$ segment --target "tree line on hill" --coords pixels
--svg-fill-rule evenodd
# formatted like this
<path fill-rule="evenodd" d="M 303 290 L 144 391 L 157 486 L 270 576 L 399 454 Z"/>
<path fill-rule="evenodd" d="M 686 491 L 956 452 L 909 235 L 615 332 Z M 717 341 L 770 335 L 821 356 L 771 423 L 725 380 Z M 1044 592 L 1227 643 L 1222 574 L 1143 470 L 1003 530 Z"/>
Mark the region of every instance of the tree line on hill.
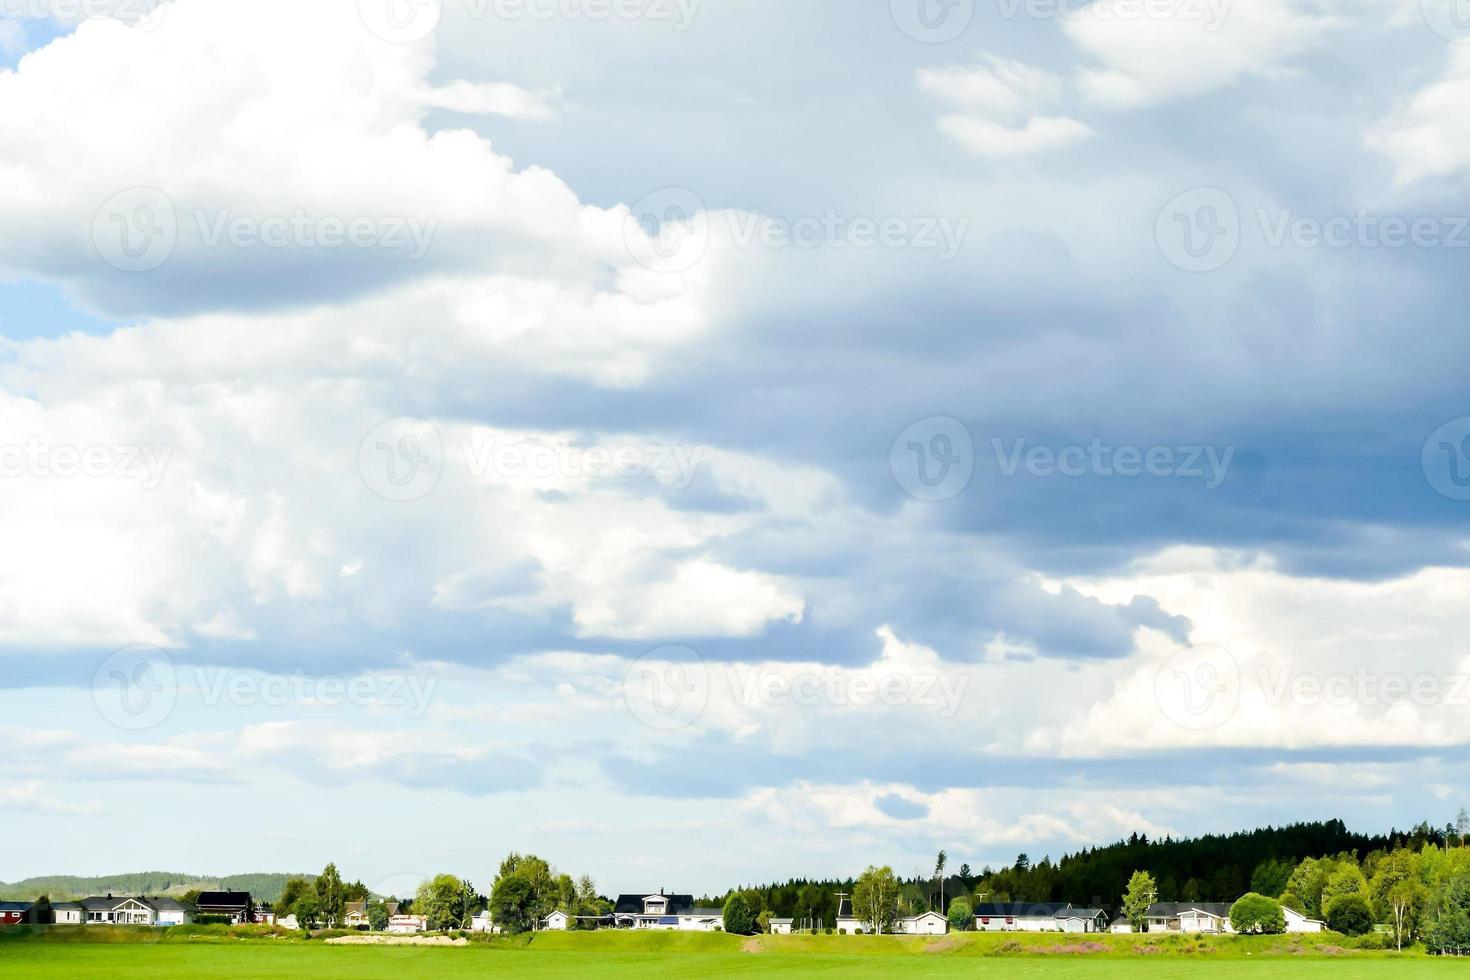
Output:
<path fill-rule="evenodd" d="M 283 873 L 255 873 L 220 877 L 172 872 L 141 872 L 103 876 L 49 876 L 29 878 L 13 883 L 0 883 L 0 900 L 31 901 L 39 895 L 47 895 L 53 901 L 69 901 L 96 895 L 166 895 L 178 897 L 202 891 L 238 891 L 249 892 L 263 901 L 274 902 L 281 894 L 290 875 Z"/>
<path fill-rule="evenodd" d="M 1327 880 L 1351 865 L 1369 883 L 1386 857 L 1409 851 L 1421 865 L 1419 875 L 1431 905 L 1457 873 L 1461 854 L 1470 853 L 1470 817 L 1463 810 L 1456 822 L 1440 829 L 1423 822 L 1409 830 L 1371 836 L 1350 832 L 1340 819 L 1193 838 L 1152 840 L 1140 833 L 1113 844 L 1033 863 L 1024 853 L 1010 866 L 973 871 L 967 863 L 948 875 L 948 856 L 941 851 L 933 873 L 897 877 L 887 868 L 868 868 L 868 888 L 878 887 L 882 908 L 899 917 L 935 910 L 947 915 L 957 901 L 967 910 L 981 902 L 1069 902 L 1117 910 L 1135 872 L 1143 869 L 1152 877 L 1154 901 L 1234 903 L 1249 892 L 1279 900 L 1283 895 L 1299 899 L 1304 913 L 1325 919 L 1324 890 L 1329 900 L 1338 896 L 1327 888 Z M 864 878 L 799 879 L 735 889 L 762 920 L 778 917 L 832 924 L 837 911 L 837 893 L 855 895 Z M 893 876 L 891 901 L 870 875 L 874 871 Z M 1449 873 L 1434 855 L 1452 853 Z M 1367 887 L 1370 918 L 1380 910 Z M 721 899 L 705 895 L 699 903 L 717 905 Z M 1406 859 L 1395 856 L 1389 866 L 1398 866 Z"/>

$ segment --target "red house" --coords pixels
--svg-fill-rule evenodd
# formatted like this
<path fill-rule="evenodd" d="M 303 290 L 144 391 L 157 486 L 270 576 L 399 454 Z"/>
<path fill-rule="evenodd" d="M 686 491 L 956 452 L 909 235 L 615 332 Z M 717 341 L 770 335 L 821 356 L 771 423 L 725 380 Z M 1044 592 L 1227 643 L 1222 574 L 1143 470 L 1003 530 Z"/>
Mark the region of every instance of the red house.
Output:
<path fill-rule="evenodd" d="M 6 926 L 20 924 L 27 920 L 27 915 L 32 907 L 33 903 L 25 902 L 10 902 L 0 902 L 0 926 Z"/>

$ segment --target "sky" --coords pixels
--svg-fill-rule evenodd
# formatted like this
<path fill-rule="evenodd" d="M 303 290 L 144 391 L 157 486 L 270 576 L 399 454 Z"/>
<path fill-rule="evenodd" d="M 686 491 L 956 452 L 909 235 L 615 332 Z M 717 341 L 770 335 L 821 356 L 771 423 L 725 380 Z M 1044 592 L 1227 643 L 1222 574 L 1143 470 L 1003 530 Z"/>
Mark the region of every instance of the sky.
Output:
<path fill-rule="evenodd" d="M 487 888 L 504 853 L 532 851 L 609 892 L 707 892 L 773 878 L 857 875 L 869 863 L 927 873 L 939 848 L 976 870 L 1143 834 L 1184 836 L 1338 816 L 1363 832 L 1452 819 L 1466 799 L 1470 656 L 1470 277 L 1470 20 L 1446 0 L 321 0 L 9 0 L 0 9 L 0 677 L 0 814 L 8 830 L 0 879 L 165 869 L 207 874 L 339 868 L 386 893 L 447 871 Z"/>

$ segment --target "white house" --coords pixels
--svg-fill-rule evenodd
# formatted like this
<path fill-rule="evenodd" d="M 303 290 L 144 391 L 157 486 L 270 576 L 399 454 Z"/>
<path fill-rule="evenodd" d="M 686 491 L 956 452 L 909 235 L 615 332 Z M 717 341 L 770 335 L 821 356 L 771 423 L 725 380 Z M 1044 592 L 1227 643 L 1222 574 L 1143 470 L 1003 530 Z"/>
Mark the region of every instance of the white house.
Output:
<path fill-rule="evenodd" d="M 989 932 L 999 931 L 1008 932 L 1013 931 L 1038 932 L 1061 931 L 1057 916 L 1072 907 L 1067 903 L 1016 903 L 977 903 L 974 908 L 976 931 Z"/>
<path fill-rule="evenodd" d="M 133 925 L 165 927 L 184 924 L 192 920 L 192 915 L 182 904 L 172 899 L 159 897 L 109 897 L 91 897 L 76 903 L 80 910 L 80 921 L 89 925 Z"/>
<path fill-rule="evenodd" d="M 668 894 L 662 891 L 655 895 L 621 894 L 616 901 L 612 915 L 613 924 L 619 928 L 714 932 L 723 929 L 723 910 L 718 908 L 702 908 L 694 906 L 692 895 Z"/>
<path fill-rule="evenodd" d="M 769 929 L 771 934 L 776 935 L 789 935 L 793 933 L 793 928 L 794 920 L 790 918 L 773 918 L 769 920 Z"/>
<path fill-rule="evenodd" d="M 80 925 L 84 922 L 85 913 L 81 904 L 74 902 L 60 902 L 52 904 L 53 920 L 56 925 Z"/>
<path fill-rule="evenodd" d="M 542 920 L 541 928 L 548 930 L 558 930 L 563 931 L 568 929 L 571 921 L 570 917 L 564 912 L 560 910 L 556 910 L 549 914 Z"/>
<path fill-rule="evenodd" d="M 1108 915 L 1104 910 L 1096 908 L 1077 908 L 1069 906 L 1055 914 L 1054 918 L 1057 924 L 1057 931 L 1072 933 L 1099 933 L 1108 931 Z"/>
<path fill-rule="evenodd" d="M 1163 903 L 1152 903 L 1147 912 L 1148 932 L 1199 933 L 1234 933 L 1234 928 L 1230 920 L 1230 903 Z"/>
<path fill-rule="evenodd" d="M 427 920 L 425 916 L 400 914 L 391 916 L 386 930 L 391 933 L 419 933 L 427 930 Z"/>
<path fill-rule="evenodd" d="M 894 930 L 895 934 L 912 935 L 942 935 L 947 933 L 949 925 L 947 918 L 932 910 L 919 915 L 901 918 L 896 921 Z"/>
<path fill-rule="evenodd" d="M 277 925 L 286 929 L 295 930 L 300 928 L 299 921 L 294 913 L 283 916 L 279 916 L 276 921 Z"/>
<path fill-rule="evenodd" d="M 898 918 L 889 932 L 896 935 L 942 935 L 948 932 L 948 920 L 937 912 L 931 910 L 920 915 Z M 871 934 L 877 931 L 869 921 L 860 919 L 853 914 L 851 900 L 847 895 L 838 894 L 839 903 L 835 923 L 835 931 L 839 934 L 856 934 L 860 931 L 866 934 Z"/>
<path fill-rule="evenodd" d="M 494 924 L 488 909 L 481 911 L 471 920 L 471 932 L 488 933 L 500 933 L 499 927 Z"/>
<path fill-rule="evenodd" d="M 1310 918 L 1291 908 L 1283 906 L 1282 910 L 1285 918 L 1286 926 L 1285 931 L 1289 933 L 1319 933 L 1325 930 L 1325 923 L 1320 920 Z"/>

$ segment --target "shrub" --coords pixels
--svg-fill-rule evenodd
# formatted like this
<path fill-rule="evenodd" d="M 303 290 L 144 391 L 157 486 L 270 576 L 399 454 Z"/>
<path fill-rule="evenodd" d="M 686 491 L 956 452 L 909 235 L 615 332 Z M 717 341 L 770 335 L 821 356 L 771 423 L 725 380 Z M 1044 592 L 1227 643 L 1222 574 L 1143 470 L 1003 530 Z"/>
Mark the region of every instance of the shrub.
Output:
<path fill-rule="evenodd" d="M 1327 909 L 1327 926 L 1334 931 L 1353 936 L 1361 935 L 1370 931 L 1375 923 L 1366 900 L 1355 891 L 1337 896 L 1332 900 Z"/>
<path fill-rule="evenodd" d="M 854 932 L 855 935 L 865 935 L 865 931 L 862 927 L 857 927 Z"/>
<path fill-rule="evenodd" d="M 725 932 L 741 935 L 749 935 L 754 933 L 756 929 L 756 918 L 745 898 L 737 892 L 727 898 L 723 908 L 723 927 Z"/>
<path fill-rule="evenodd" d="M 1279 934 L 1285 932 L 1285 921 L 1281 906 L 1277 901 L 1257 893 L 1251 892 L 1242 897 L 1231 907 L 1230 914 L 1231 923 L 1238 933 L 1252 933 Z"/>
<path fill-rule="evenodd" d="M 834 931 L 832 927 L 825 927 L 824 934 L 828 935 L 832 935 Z"/>
<path fill-rule="evenodd" d="M 954 900 L 948 909 L 948 919 L 951 928 L 956 931 L 966 931 L 974 928 L 974 917 L 971 904 L 967 899 L 961 897 Z"/>
<path fill-rule="evenodd" d="M 1357 943 L 1357 948 L 1365 950 L 1386 950 L 1395 948 L 1392 936 L 1387 933 L 1369 932 L 1360 937 Z"/>

